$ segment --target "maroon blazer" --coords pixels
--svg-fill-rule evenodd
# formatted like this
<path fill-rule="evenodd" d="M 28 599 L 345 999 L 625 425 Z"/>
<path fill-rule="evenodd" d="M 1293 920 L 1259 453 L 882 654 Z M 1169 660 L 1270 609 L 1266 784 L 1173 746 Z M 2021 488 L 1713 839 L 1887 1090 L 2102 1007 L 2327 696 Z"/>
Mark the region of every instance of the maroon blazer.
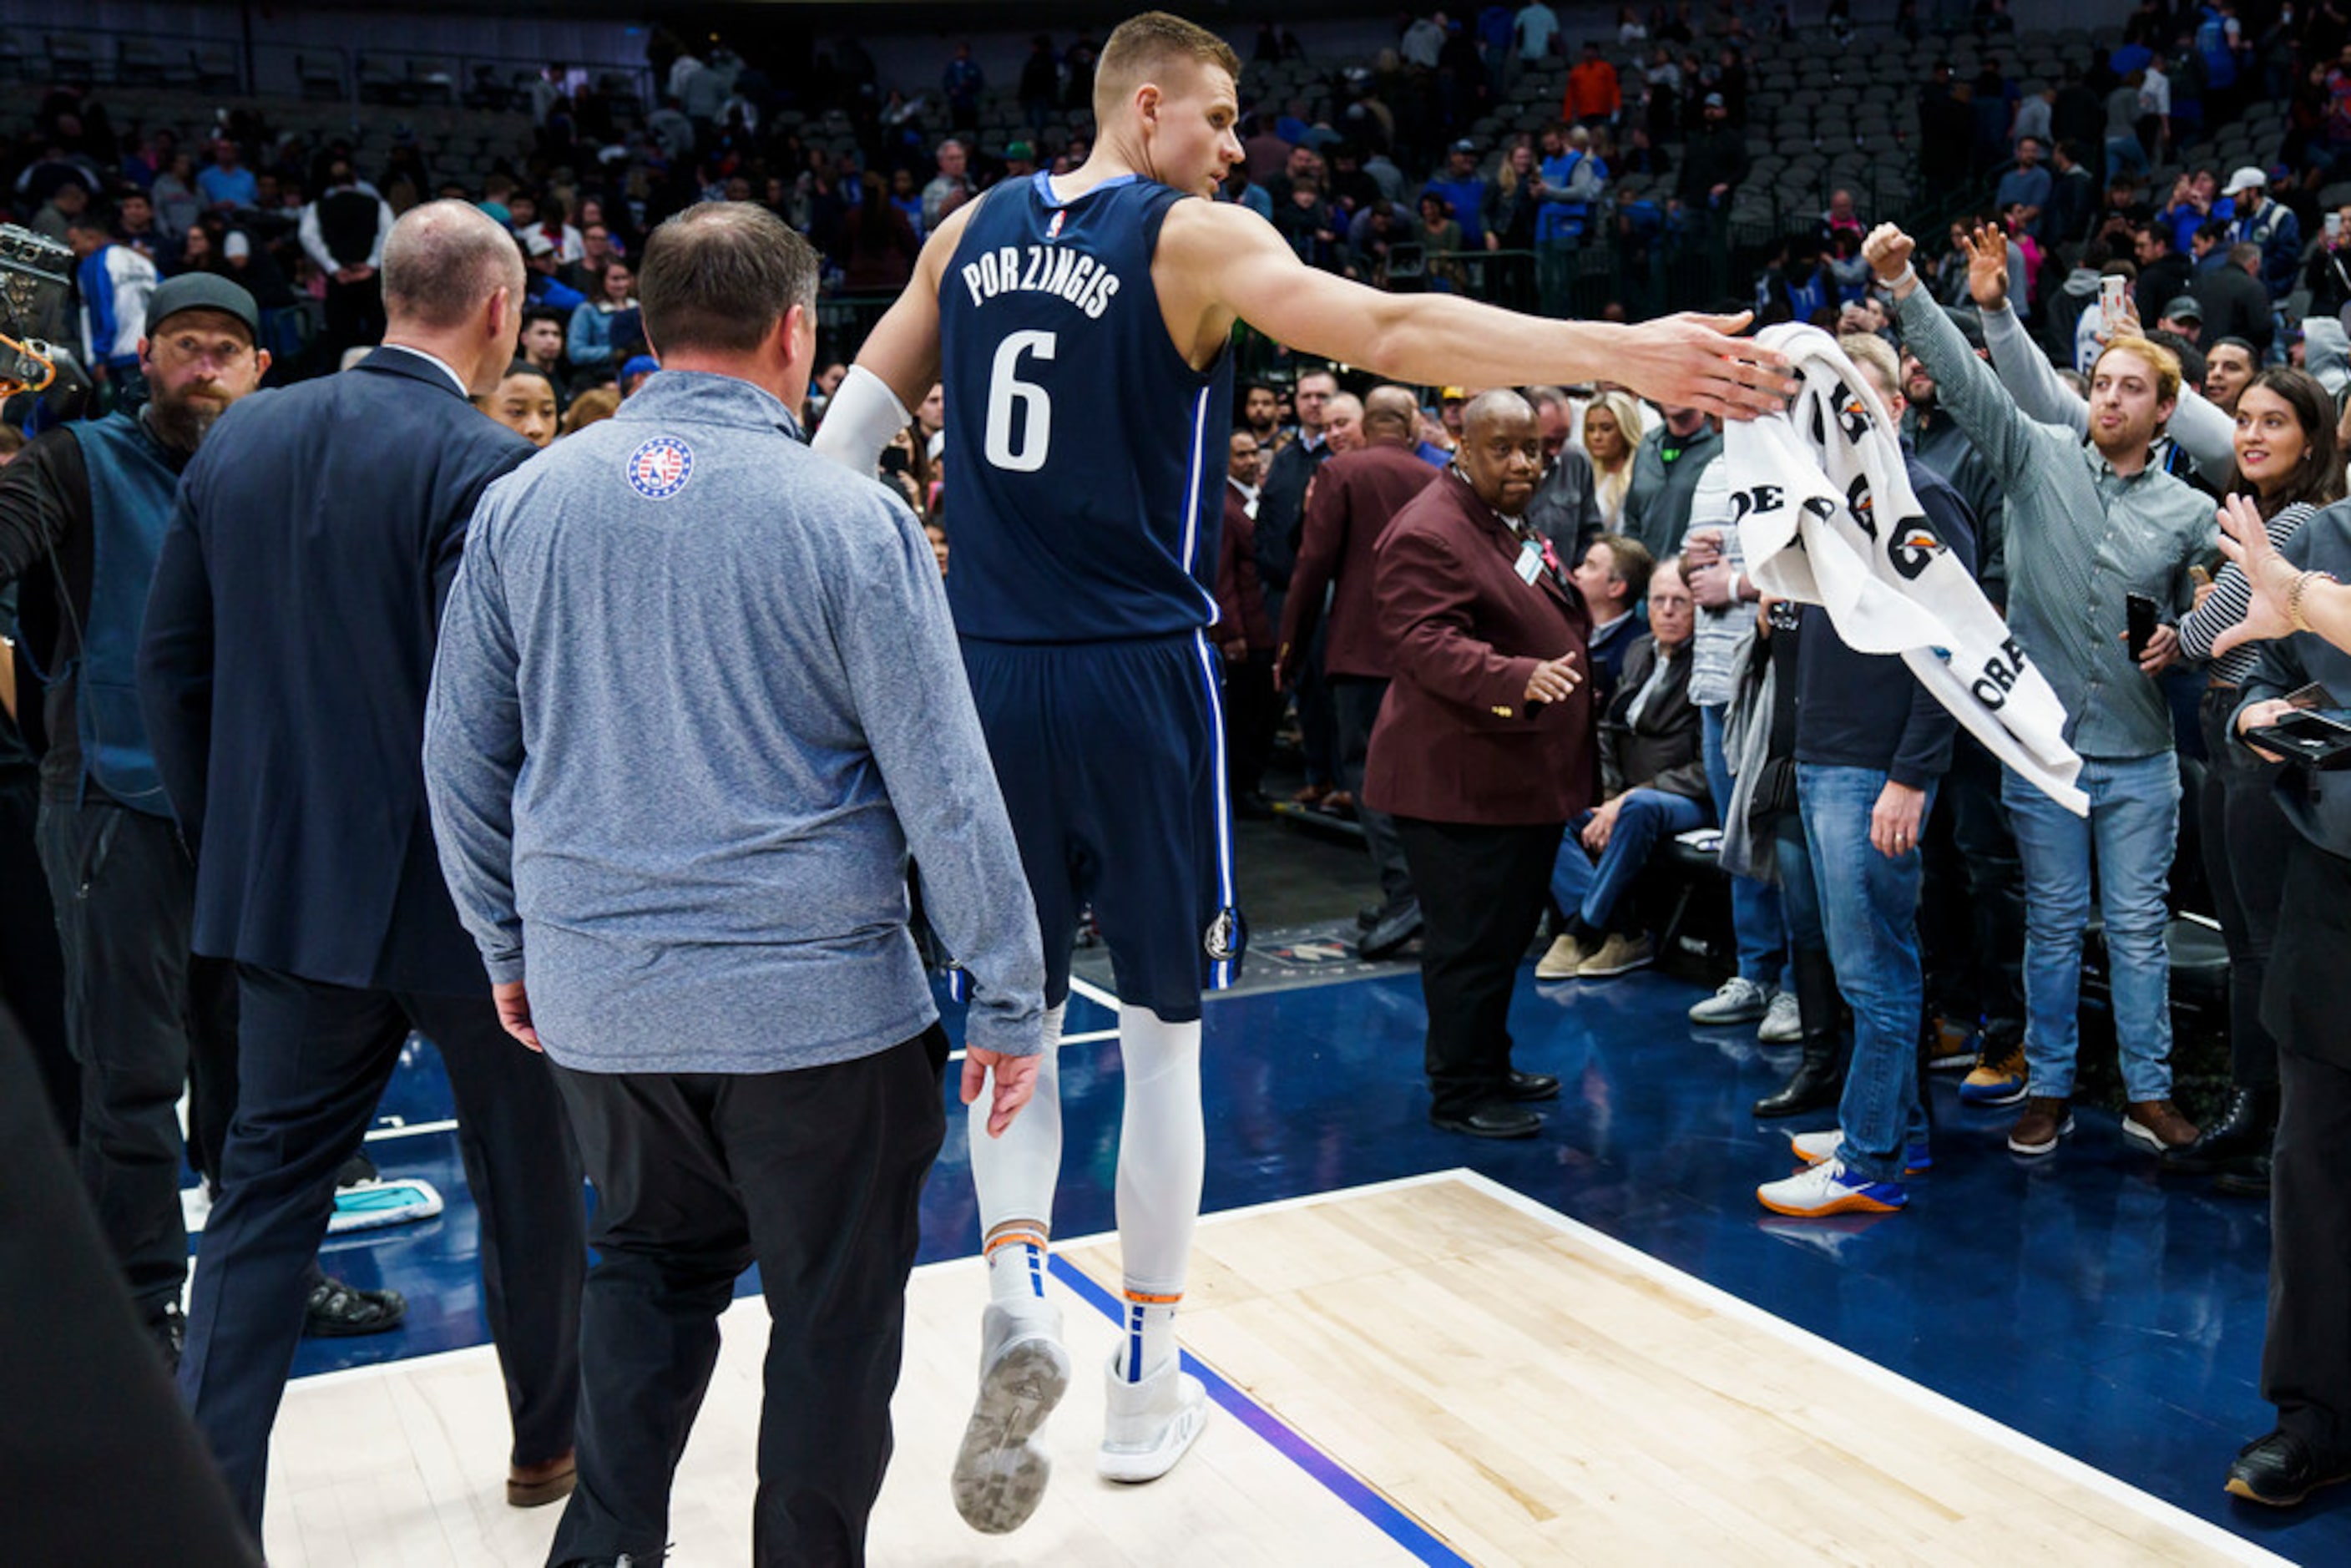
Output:
<path fill-rule="evenodd" d="M 1305 511 L 1300 549 L 1282 617 L 1280 665 L 1286 680 L 1295 676 L 1322 612 L 1326 585 L 1336 580 L 1322 665 L 1327 675 L 1387 678 L 1392 673 L 1389 643 L 1380 630 L 1374 591 L 1376 545 L 1391 521 L 1438 473 L 1406 447 L 1377 443 L 1327 461 L 1314 476 Z"/>
<path fill-rule="evenodd" d="M 1563 823 L 1594 801 L 1593 710 L 1588 675 L 1563 704 L 1527 705 L 1526 685 L 1537 664 L 1574 651 L 1583 669 L 1591 620 L 1578 594 L 1544 573 L 1531 586 L 1516 574 L 1520 541 L 1458 475 L 1448 471 L 1395 516 L 1377 549 L 1376 593 L 1381 631 L 1391 647 L 1395 675 L 1371 737 L 1364 794 L 1365 803 L 1389 814 L 1438 821 L 1500 826 Z"/>
<path fill-rule="evenodd" d="M 1235 641 L 1246 642 L 1248 655 L 1272 654 L 1272 633 L 1256 562 L 1254 521 L 1247 511 L 1239 490 L 1228 479 L 1215 588 L 1220 615 L 1209 636 L 1220 649 Z"/>

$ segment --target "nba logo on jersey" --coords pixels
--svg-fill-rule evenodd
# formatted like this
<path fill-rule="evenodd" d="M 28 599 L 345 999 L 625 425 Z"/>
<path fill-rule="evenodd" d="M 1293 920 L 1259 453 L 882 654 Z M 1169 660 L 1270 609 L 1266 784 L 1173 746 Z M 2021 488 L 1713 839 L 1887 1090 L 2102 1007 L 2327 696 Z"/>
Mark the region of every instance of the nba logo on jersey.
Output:
<path fill-rule="evenodd" d="M 690 478 L 693 466 L 692 448 L 679 439 L 663 435 L 646 442 L 630 456 L 625 469 L 629 482 L 639 494 L 653 500 L 666 499 L 680 491 Z"/>
<path fill-rule="evenodd" d="M 1055 211 L 1047 231 L 1046 237 L 1048 241 L 1057 240 L 1063 228 L 1067 214 L 1065 210 Z"/>

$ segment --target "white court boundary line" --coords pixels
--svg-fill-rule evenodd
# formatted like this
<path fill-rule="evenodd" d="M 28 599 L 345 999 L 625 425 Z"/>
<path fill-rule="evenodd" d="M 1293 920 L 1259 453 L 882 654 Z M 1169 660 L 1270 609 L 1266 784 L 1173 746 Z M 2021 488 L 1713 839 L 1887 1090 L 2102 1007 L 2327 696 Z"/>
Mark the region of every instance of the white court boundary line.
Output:
<path fill-rule="evenodd" d="M 1470 1169 L 1458 1168 L 1389 1186 L 1454 1179 L 1586 1245 L 1614 1261 L 1708 1308 L 1804 1351 L 1975 1436 L 1981 1437 L 2211 1550 L 2247 1563 L 2288 1565 L 2290 1562 L 2208 1521 L 1912 1380 L 1834 1342 L 1784 1320 L 1722 1289 L 1662 1261 Z"/>
<path fill-rule="evenodd" d="M 2292 1568 L 2291 1562 L 2173 1504 L 1774 1314 L 1465 1166 L 1227 1209 L 1199 1217 L 1202 1228 L 1350 1199 L 1457 1181 L 1582 1243 L 1623 1267 L 1709 1309 L 1803 1351 L 1974 1436 L 1979 1437 L 2238 1563 Z M 495 1356 L 495 1346 L 486 1344 L 315 1374 L 288 1381 L 291 1389 L 376 1378 Z M 985 1258 L 974 1255 L 918 1265 L 914 1276 L 985 1268 Z M 1054 1240 L 1056 1251 L 1116 1244 L 1116 1231 Z M 736 1299 L 726 1312 L 765 1309 L 760 1296 Z M 1386 1490 L 1365 1479 L 1374 1490 L 1386 1497 Z"/>

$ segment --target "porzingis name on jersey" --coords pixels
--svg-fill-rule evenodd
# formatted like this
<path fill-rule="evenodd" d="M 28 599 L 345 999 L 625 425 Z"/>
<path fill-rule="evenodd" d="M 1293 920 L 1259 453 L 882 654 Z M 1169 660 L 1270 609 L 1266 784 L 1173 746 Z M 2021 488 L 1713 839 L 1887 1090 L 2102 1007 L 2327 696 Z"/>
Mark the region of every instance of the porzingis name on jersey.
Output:
<path fill-rule="evenodd" d="M 1025 247 L 1006 246 L 984 253 L 961 267 L 960 274 L 976 307 L 1004 292 L 1030 292 L 1054 295 L 1074 305 L 1092 319 L 1100 319 L 1120 287 L 1120 278 L 1092 256 L 1071 246 L 1032 245 Z"/>

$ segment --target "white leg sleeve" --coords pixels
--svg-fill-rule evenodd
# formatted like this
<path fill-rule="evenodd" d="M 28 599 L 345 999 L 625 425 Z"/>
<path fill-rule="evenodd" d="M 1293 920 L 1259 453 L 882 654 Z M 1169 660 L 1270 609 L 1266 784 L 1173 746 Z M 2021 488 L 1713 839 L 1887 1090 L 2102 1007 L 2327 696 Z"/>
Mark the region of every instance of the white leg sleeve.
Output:
<path fill-rule="evenodd" d="M 1129 1291 L 1179 1296 L 1184 1287 L 1201 1194 L 1205 1160 L 1200 1069 L 1201 1023 L 1165 1023 L 1145 1009 L 1122 1005 L 1119 1010 L 1125 1093 L 1116 1183 L 1116 1209 L 1124 1278 Z"/>
<path fill-rule="evenodd" d="M 993 1084 L 967 1107 L 970 1163 L 978 1200 L 983 1239 L 1007 1221 L 1029 1221 L 1049 1233 L 1061 1151 L 1062 1129 L 1058 1091 L 1058 1055 L 1065 1007 L 1047 1009 L 1042 1056 L 1032 1099 L 999 1138 L 990 1138 L 986 1128 Z"/>

